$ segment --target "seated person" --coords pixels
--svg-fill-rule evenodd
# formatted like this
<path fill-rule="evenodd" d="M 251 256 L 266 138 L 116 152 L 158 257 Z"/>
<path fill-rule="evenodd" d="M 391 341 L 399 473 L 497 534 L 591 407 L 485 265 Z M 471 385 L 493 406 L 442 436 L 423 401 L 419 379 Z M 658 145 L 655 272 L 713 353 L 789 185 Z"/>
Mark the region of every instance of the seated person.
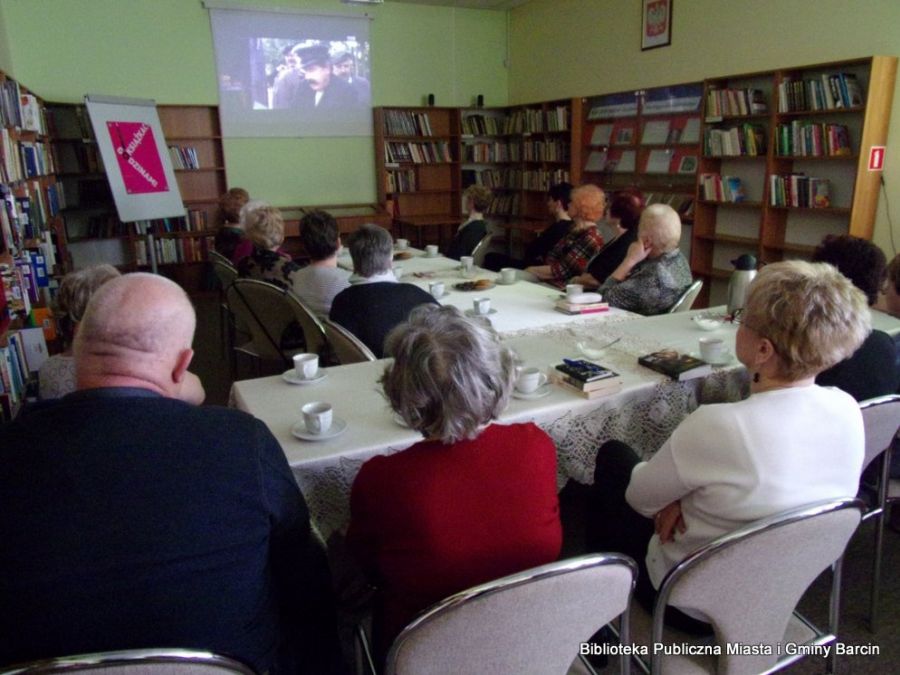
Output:
<path fill-rule="evenodd" d="M 275 207 L 265 206 L 250 211 L 247 215 L 245 230 L 248 239 L 253 247 L 251 252 L 238 263 L 237 268 L 240 277 L 258 279 L 286 289 L 292 288 L 294 275 L 300 270 L 300 266 L 279 252 L 280 247 L 284 240 L 284 223 L 280 210 Z"/>
<path fill-rule="evenodd" d="M 254 213 L 258 210 L 269 207 L 266 202 L 259 200 L 250 200 L 241 207 L 239 217 L 239 226 L 244 230 L 245 234 L 243 240 L 239 242 L 235 248 L 231 261 L 236 267 L 242 260 L 253 252 L 254 244 L 246 234 L 248 222 L 255 217 Z M 277 252 L 283 257 L 290 259 L 290 255 L 279 248 Z"/>
<path fill-rule="evenodd" d="M 424 435 L 424 440 L 394 455 L 373 457 L 363 465 L 352 486 L 348 543 L 379 592 L 376 601 L 374 628 L 376 649 L 382 656 L 398 633 L 419 611 L 453 593 L 496 578 L 555 560 L 561 549 L 561 529 L 556 484 L 556 451 L 552 440 L 533 423 L 502 425 L 492 423 L 507 405 L 514 376 L 514 358 L 486 321 L 465 319 L 455 307 L 422 306 L 412 311 L 408 322 L 399 326 L 388 336 L 387 349 L 396 360 L 386 367 L 381 383 L 393 409 L 409 426 Z"/>
<path fill-rule="evenodd" d="M 834 386 L 846 391 L 858 401 L 895 393 L 900 389 L 900 372 L 897 367 L 897 355 L 893 338 L 883 331 L 872 330 L 857 351 L 851 356 L 818 375 L 815 382 L 821 386 Z M 886 258 L 881 249 L 869 241 L 848 235 L 828 235 L 813 253 L 812 261 L 831 264 L 865 294 L 870 307 L 875 304 L 886 275 Z"/>
<path fill-rule="evenodd" d="M 583 185 L 572 190 L 569 211 L 574 223 L 565 236 L 560 239 L 546 255 L 544 264 L 526 267 L 526 271 L 534 275 L 539 279 L 563 288 L 571 277 L 582 274 L 586 268 L 589 261 L 599 252 L 603 245 L 603 240 L 596 226 L 596 222 L 603 216 L 606 208 L 605 193 L 596 185 Z"/>
<path fill-rule="evenodd" d="M 64 347 L 64 352 L 52 356 L 43 363 L 39 371 L 39 398 L 43 400 L 59 398 L 74 391 L 76 387 L 74 358 L 72 354 L 73 340 L 90 298 L 101 285 L 114 278 L 121 276 L 118 270 L 110 265 L 97 265 L 67 274 L 62 280 L 52 305 L 52 309 Z"/>
<path fill-rule="evenodd" d="M 519 269 L 544 264 L 547 255 L 554 247 L 569 231 L 574 223 L 568 213 L 570 202 L 570 197 L 573 186 L 567 182 L 562 182 L 551 186 L 547 194 L 547 207 L 549 215 L 554 218 L 554 222 L 540 233 L 525 249 L 523 261 L 497 252 L 491 252 L 486 255 L 484 263 L 485 268 L 498 272 L 502 267 L 513 267 Z"/>
<path fill-rule="evenodd" d="M 876 308 L 900 319 L 900 253 L 891 262 L 888 266 L 887 271 L 887 279 L 883 290 L 883 294 L 879 297 Z"/>
<path fill-rule="evenodd" d="M 390 234 L 385 229 L 373 224 L 365 224 L 348 236 L 347 241 L 353 264 L 354 272 L 350 279 L 351 286 L 337 294 L 332 304 L 330 319 L 350 331 L 360 340 L 380 359 L 385 355 L 384 344 L 387 334 L 397 325 L 406 320 L 413 308 L 422 304 L 437 304 L 436 300 L 428 293 L 415 285 L 398 282 L 392 270 L 393 252 L 393 242 Z"/>
<path fill-rule="evenodd" d="M 585 273 L 571 279 L 569 283 L 580 283 L 588 290 L 593 290 L 599 287 L 622 262 L 630 245 L 636 241 L 639 221 L 644 208 L 643 194 L 637 188 L 629 188 L 616 194 L 610 204 L 608 221 L 615 230 L 616 236 L 604 246 L 589 264 Z"/>
<path fill-rule="evenodd" d="M 587 530 L 589 551 L 621 551 L 633 557 L 641 566 L 635 597 L 651 612 L 656 592 L 668 571 L 697 548 L 744 525 L 779 512 L 821 500 L 855 496 L 864 453 L 863 420 L 857 403 L 844 391 L 815 385 L 816 375 L 856 351 L 871 327 L 864 295 L 830 265 L 791 261 L 765 266 L 752 283 L 736 338 L 736 355 L 751 374 L 750 397 L 740 402 L 703 405 L 687 417 L 651 459 L 643 463 L 630 447 L 615 440 L 604 444 L 598 451 Z M 698 631 L 710 628 L 677 611 L 666 617 L 673 626 Z"/>
<path fill-rule="evenodd" d="M 221 197 L 219 202 L 223 220 L 215 236 L 214 247 L 216 251 L 235 263 L 235 251 L 238 246 L 245 238 L 243 227 L 240 221 L 240 212 L 242 208 L 249 200 L 249 193 L 242 188 L 232 188 Z"/>
<path fill-rule="evenodd" d="M 481 185 L 470 185 L 463 194 L 468 215 L 467 221 L 460 226 L 445 253 L 446 257 L 458 260 L 463 256 L 471 256 L 478 243 L 487 235 L 487 224 L 484 219 L 484 213 L 490 205 L 493 198 L 491 190 Z"/>
<path fill-rule="evenodd" d="M 655 315 L 667 312 L 692 282 L 692 275 L 687 261 L 678 248 L 681 232 L 681 221 L 677 213 L 670 205 L 654 204 L 643 210 L 638 228 L 638 239 L 629 246 L 624 259 L 599 288 L 605 301 L 615 307 L 646 315 Z"/>
<path fill-rule="evenodd" d="M 341 244 L 336 220 L 326 211 L 317 210 L 305 214 L 300 222 L 300 238 L 307 254 L 311 260 L 309 265 L 293 272 L 291 291 L 320 318 L 328 317 L 334 296 L 349 286 L 350 273 L 337 267 L 337 256 L 341 249 Z"/>
<path fill-rule="evenodd" d="M 196 316 L 187 294 L 172 281 L 151 274 L 130 274 L 107 282 L 93 295 L 74 341 L 78 390 L 61 399 L 34 404 L 0 430 L 0 492 L 8 501 L 0 513 L 0 599 L 0 664 L 76 654 L 166 646 L 206 650 L 231 655 L 261 673 L 336 672 L 330 664 L 338 650 L 329 575 L 322 550 L 314 544 L 306 504 L 279 444 L 261 421 L 231 408 L 190 405 L 200 382 L 189 373 Z"/>

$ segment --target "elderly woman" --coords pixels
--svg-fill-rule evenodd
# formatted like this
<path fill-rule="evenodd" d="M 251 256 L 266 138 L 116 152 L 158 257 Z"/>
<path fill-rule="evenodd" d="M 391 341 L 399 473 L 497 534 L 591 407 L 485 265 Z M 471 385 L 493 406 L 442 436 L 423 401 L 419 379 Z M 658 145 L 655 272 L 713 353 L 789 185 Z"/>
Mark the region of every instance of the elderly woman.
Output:
<path fill-rule="evenodd" d="M 851 356 L 818 375 L 815 382 L 822 386 L 835 386 L 845 391 L 860 401 L 897 392 L 900 382 L 895 344 L 893 338 L 883 331 L 872 330 L 860 347 Z M 849 235 L 828 235 L 813 253 L 812 261 L 831 264 L 866 295 L 869 306 L 874 306 L 886 276 L 886 258 L 881 249 L 869 241 Z"/>
<path fill-rule="evenodd" d="M 607 442 L 598 452 L 588 533 L 589 547 L 596 550 L 621 550 L 646 564 L 635 591 L 639 601 L 651 608 L 655 593 L 668 571 L 700 546 L 757 519 L 820 500 L 856 495 L 864 450 L 863 420 L 857 403 L 844 391 L 815 385 L 816 375 L 855 352 L 870 330 L 870 317 L 864 295 L 830 265 L 792 261 L 771 264 L 763 269 L 752 283 L 736 339 L 736 355 L 751 374 L 750 398 L 737 402 L 701 406 L 682 422 L 651 460 L 642 463 L 629 447 L 617 441 Z M 674 611 L 670 622 L 688 630 L 700 628 L 688 617 Z"/>
<path fill-rule="evenodd" d="M 584 185 L 576 188 L 571 192 L 571 198 L 568 212 L 574 223 L 565 236 L 557 242 L 546 256 L 546 264 L 527 267 L 526 270 L 540 279 L 561 287 L 572 277 L 582 274 L 589 263 L 600 250 L 603 245 L 603 239 L 596 226 L 596 222 L 604 215 L 606 208 L 605 193 L 596 185 Z"/>
<path fill-rule="evenodd" d="M 456 308 L 427 305 L 413 310 L 408 322 L 394 329 L 386 345 L 395 360 L 381 377 L 386 396 L 402 422 L 421 433 L 426 439 L 394 455 L 375 457 L 364 464 L 352 486 L 349 543 L 371 579 L 380 589 L 375 614 L 375 638 L 382 655 L 403 626 L 428 605 L 467 587 L 557 559 L 562 541 L 556 485 L 556 452 L 551 438 L 532 423 L 505 425 L 492 423 L 506 406 L 514 377 L 514 357 L 485 321 L 465 319 Z"/>
<path fill-rule="evenodd" d="M 71 351 L 75 334 L 90 299 L 97 289 L 109 280 L 120 276 L 119 270 L 110 265 L 98 265 L 67 274 L 62 280 L 52 308 L 64 345 L 63 353 L 52 356 L 39 369 L 39 398 L 45 399 L 59 398 L 76 390 L 75 361 Z"/>
<path fill-rule="evenodd" d="M 250 211 L 247 217 L 245 228 L 248 239 L 253 245 L 253 251 L 238 263 L 237 268 L 239 276 L 263 280 L 283 288 L 291 288 L 294 275 L 301 267 L 278 251 L 284 240 L 284 223 L 280 210 L 275 207 L 266 206 Z"/>
<path fill-rule="evenodd" d="M 466 209 L 468 213 L 468 219 L 458 229 L 446 252 L 446 257 L 458 260 L 463 256 L 470 256 L 478 244 L 487 233 L 487 224 L 484 218 L 484 213 L 489 207 L 493 199 L 493 195 L 490 189 L 481 185 L 470 185 L 463 194 Z"/>
<path fill-rule="evenodd" d="M 888 266 L 887 271 L 887 277 L 884 289 L 883 297 L 879 298 L 878 308 L 900 319 L 900 254 L 897 254 Z"/>
<path fill-rule="evenodd" d="M 243 227 L 240 222 L 240 213 L 242 208 L 249 200 L 249 194 L 244 188 L 230 188 L 221 198 L 219 203 L 223 221 L 215 235 L 214 246 L 216 251 L 235 263 L 237 262 L 235 255 L 236 249 L 245 239 Z"/>
<path fill-rule="evenodd" d="M 630 245 L 623 260 L 599 288 L 606 301 L 612 306 L 646 315 L 665 314 L 692 282 L 692 275 L 687 261 L 678 248 L 681 232 L 681 221 L 676 211 L 668 205 L 655 204 L 646 208 L 642 213 L 638 227 L 637 240 Z"/>
<path fill-rule="evenodd" d="M 588 265 L 587 271 L 583 274 L 572 278 L 570 282 L 583 284 L 586 289 L 597 289 L 623 261 L 631 244 L 637 240 L 638 225 L 644 208 L 643 194 L 636 188 L 628 188 L 616 194 L 611 201 L 609 208 L 609 221 L 616 233 L 615 238 L 606 244 Z"/>

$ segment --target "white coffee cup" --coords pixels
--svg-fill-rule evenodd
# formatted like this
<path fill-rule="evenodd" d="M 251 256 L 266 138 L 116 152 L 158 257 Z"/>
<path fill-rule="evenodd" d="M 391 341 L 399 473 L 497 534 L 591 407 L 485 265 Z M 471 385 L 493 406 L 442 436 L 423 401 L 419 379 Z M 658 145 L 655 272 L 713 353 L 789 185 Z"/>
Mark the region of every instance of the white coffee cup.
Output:
<path fill-rule="evenodd" d="M 461 268 L 463 276 L 467 277 L 471 275 L 474 271 L 474 258 L 471 256 L 461 256 L 460 258 Z"/>
<path fill-rule="evenodd" d="M 584 286 L 581 284 L 567 284 L 565 289 L 566 291 L 566 296 L 570 298 L 574 296 L 581 295 L 584 291 Z"/>
<path fill-rule="evenodd" d="M 332 423 L 333 410 L 331 404 L 324 402 L 312 402 L 304 405 L 301 409 L 307 432 L 316 435 L 326 433 L 329 429 Z"/>
<path fill-rule="evenodd" d="M 409 245 L 409 240 L 401 238 L 396 240 L 396 244 L 395 247 L 398 251 L 402 251 L 407 249 Z"/>
<path fill-rule="evenodd" d="M 704 337 L 699 339 L 699 346 L 701 358 L 708 363 L 717 363 L 722 361 L 725 349 L 723 339 L 712 337 Z"/>
<path fill-rule="evenodd" d="M 517 272 L 516 268 L 507 267 L 500 270 L 501 280 L 503 284 L 508 284 L 514 283 L 517 277 Z"/>
<path fill-rule="evenodd" d="M 393 272 L 396 279 L 399 281 L 403 274 L 403 267 L 400 265 L 394 265 L 393 268 Z"/>
<path fill-rule="evenodd" d="M 442 298 L 445 292 L 445 285 L 443 281 L 430 281 L 429 284 L 429 293 L 436 299 Z"/>
<path fill-rule="evenodd" d="M 547 379 L 546 375 L 538 368 L 534 367 L 528 367 L 519 369 L 515 385 L 516 390 L 524 394 L 529 394 L 535 392 L 541 386 L 546 383 Z"/>
<path fill-rule="evenodd" d="M 319 355 L 310 353 L 302 353 L 294 356 L 293 360 L 296 377 L 302 379 L 311 379 L 315 377 L 318 371 L 319 363 Z"/>
<path fill-rule="evenodd" d="M 427 257 L 434 257 L 438 255 L 438 245 L 426 245 L 425 249 Z"/>
<path fill-rule="evenodd" d="M 490 310 L 490 298 L 486 297 L 473 298 L 473 310 L 475 314 L 480 315 L 485 315 L 489 314 Z"/>

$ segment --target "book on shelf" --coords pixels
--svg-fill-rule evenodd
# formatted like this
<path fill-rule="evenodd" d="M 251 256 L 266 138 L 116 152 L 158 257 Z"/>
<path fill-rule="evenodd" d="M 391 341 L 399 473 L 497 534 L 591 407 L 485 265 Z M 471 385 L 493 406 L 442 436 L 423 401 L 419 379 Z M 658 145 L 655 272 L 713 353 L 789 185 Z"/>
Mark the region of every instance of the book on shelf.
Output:
<path fill-rule="evenodd" d="M 605 169 L 608 159 L 608 153 L 605 151 L 591 151 L 588 157 L 584 170 L 594 172 L 600 172 Z"/>
<path fill-rule="evenodd" d="M 614 125 L 607 123 L 597 125 L 593 128 L 590 144 L 592 146 L 606 146 L 610 144 L 613 127 Z"/>
<path fill-rule="evenodd" d="M 704 142 L 704 154 L 711 156 L 760 156 L 766 154 L 766 139 L 765 130 L 761 125 L 747 123 L 729 128 L 706 128 Z"/>
<path fill-rule="evenodd" d="M 787 124 L 781 124 L 776 127 L 777 155 L 782 156 L 810 156 L 814 157 L 831 156 L 848 156 L 852 154 L 849 129 L 846 125 L 814 122 L 801 120 L 795 120 Z"/>
<path fill-rule="evenodd" d="M 670 172 L 670 165 L 675 151 L 668 149 L 654 149 L 649 152 L 645 169 L 645 173 L 652 174 L 665 174 Z"/>
<path fill-rule="evenodd" d="M 726 88 L 724 89 L 711 89 L 707 95 L 707 101 L 706 114 L 707 118 L 720 118 L 724 116 L 743 116 L 765 114 L 768 109 L 765 93 L 759 89 L 750 88 L 742 89 Z"/>
<path fill-rule="evenodd" d="M 681 132 L 680 141 L 681 143 L 686 144 L 698 143 L 700 136 L 700 117 L 692 117 L 687 119 Z"/>
<path fill-rule="evenodd" d="M 636 168 L 636 154 L 634 150 L 624 150 L 617 158 L 610 160 L 607 164 L 606 170 L 621 173 L 634 172 Z M 615 161 L 615 165 L 611 163 Z"/>
<path fill-rule="evenodd" d="M 680 353 L 675 350 L 661 350 L 638 358 L 638 364 L 665 375 L 676 381 L 683 381 L 707 375 L 712 372 L 712 366 L 705 361 L 687 354 Z"/>
<path fill-rule="evenodd" d="M 429 136 L 433 135 L 428 114 L 409 111 L 397 110 L 384 110 L 384 118 L 387 135 L 392 136 Z"/>
<path fill-rule="evenodd" d="M 703 84 L 693 84 L 668 86 L 648 90 L 644 96 L 643 114 L 662 114 L 682 112 L 691 112 L 699 109 L 703 94 Z"/>
<path fill-rule="evenodd" d="M 827 208 L 831 206 L 831 199 L 830 180 L 822 178 L 809 177 L 801 173 L 770 176 L 770 205 L 778 207 L 820 208 Z"/>
<path fill-rule="evenodd" d="M 641 145 L 658 145 L 668 142 L 670 130 L 670 120 L 653 120 L 645 122 L 641 139 Z"/>
<path fill-rule="evenodd" d="M 700 178 L 700 186 L 703 199 L 709 201 L 726 202 L 737 203 L 746 201 L 746 193 L 742 182 L 740 178 L 735 176 L 724 176 L 716 174 L 702 174 Z"/>
<path fill-rule="evenodd" d="M 604 302 L 586 303 L 573 303 L 561 298 L 554 305 L 554 309 L 559 312 L 570 315 L 578 315 L 599 313 L 609 311 L 609 304 Z"/>
<path fill-rule="evenodd" d="M 627 92 L 625 93 L 609 95 L 600 97 L 596 99 L 592 99 L 590 103 L 591 107 L 588 116 L 589 120 L 605 118 L 611 118 L 633 116 L 637 115 L 638 104 L 638 100 L 635 92 Z"/>
<path fill-rule="evenodd" d="M 800 112 L 808 110 L 829 110 L 863 106 L 863 92 L 857 76 L 852 73 L 840 72 L 838 73 L 824 73 L 810 79 L 801 79 L 785 78 L 778 86 L 778 112 Z"/>

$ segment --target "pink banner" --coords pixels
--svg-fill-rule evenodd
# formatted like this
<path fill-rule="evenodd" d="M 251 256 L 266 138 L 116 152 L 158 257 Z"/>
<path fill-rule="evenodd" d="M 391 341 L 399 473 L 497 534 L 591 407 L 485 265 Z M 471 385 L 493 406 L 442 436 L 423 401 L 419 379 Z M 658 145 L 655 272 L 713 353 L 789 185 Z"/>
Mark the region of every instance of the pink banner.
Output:
<path fill-rule="evenodd" d="M 115 122 L 109 121 L 107 125 L 127 193 L 132 194 L 167 192 L 168 187 L 158 147 L 154 138 L 153 131 L 149 125 L 139 122 Z"/>

